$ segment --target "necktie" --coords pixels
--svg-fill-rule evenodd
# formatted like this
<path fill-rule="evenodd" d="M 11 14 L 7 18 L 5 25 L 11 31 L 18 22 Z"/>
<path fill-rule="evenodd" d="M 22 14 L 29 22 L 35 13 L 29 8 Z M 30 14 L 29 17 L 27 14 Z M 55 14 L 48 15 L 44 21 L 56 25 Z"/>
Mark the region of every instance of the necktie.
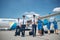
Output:
<path fill-rule="evenodd" d="M 35 23 L 35 17 L 34 19 L 34 25 Z"/>
<path fill-rule="evenodd" d="M 23 26 L 24 24 L 24 18 L 23 20 Z"/>

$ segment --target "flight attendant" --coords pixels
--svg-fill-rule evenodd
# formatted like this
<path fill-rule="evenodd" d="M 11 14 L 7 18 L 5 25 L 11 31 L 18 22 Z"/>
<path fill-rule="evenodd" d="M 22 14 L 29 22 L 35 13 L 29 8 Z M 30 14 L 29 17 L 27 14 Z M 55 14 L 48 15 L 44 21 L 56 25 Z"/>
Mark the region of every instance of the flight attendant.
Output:
<path fill-rule="evenodd" d="M 37 22 L 38 26 L 38 32 L 40 35 L 40 36 L 44 35 L 42 34 L 43 30 L 42 32 L 43 28 L 43 23 L 40 19 L 40 17 L 39 17 Z"/>
<path fill-rule="evenodd" d="M 58 27 L 56 19 L 55 18 L 53 23 L 54 25 L 54 31 L 57 35 L 58 33 Z"/>
<path fill-rule="evenodd" d="M 54 33 L 58 34 L 58 28 L 56 19 L 53 17 L 52 16 L 49 20 L 49 25 L 48 29 L 49 29 L 48 33 L 50 34 L 50 28 L 52 22 L 54 25 Z"/>
<path fill-rule="evenodd" d="M 16 29 L 15 36 L 18 36 L 16 35 L 20 36 L 21 28 L 20 21 L 19 17 L 17 20 L 17 24 Z"/>
<path fill-rule="evenodd" d="M 43 25 L 46 25 L 48 30 L 48 34 L 50 34 L 50 21 L 49 23 L 48 19 L 44 19 L 43 23 L 45 24 Z"/>
<path fill-rule="evenodd" d="M 22 37 L 26 36 L 25 35 L 25 29 L 27 21 L 26 22 L 25 15 L 23 15 L 23 18 L 21 23 L 22 27 L 21 26 L 22 30 Z"/>
<path fill-rule="evenodd" d="M 36 26 L 36 20 L 35 15 L 33 15 L 32 22 L 32 27 L 33 37 L 37 36 L 36 35 L 36 28 L 37 24 Z"/>

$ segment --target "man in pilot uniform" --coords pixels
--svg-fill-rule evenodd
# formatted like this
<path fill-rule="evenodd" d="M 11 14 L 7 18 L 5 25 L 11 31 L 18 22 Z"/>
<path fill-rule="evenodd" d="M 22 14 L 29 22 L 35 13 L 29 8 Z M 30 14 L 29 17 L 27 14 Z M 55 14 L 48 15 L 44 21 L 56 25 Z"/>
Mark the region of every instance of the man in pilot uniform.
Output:
<path fill-rule="evenodd" d="M 27 21 L 26 23 L 25 15 L 23 15 L 23 20 L 22 18 L 21 24 L 22 28 L 21 26 L 22 30 L 22 37 L 26 36 L 25 35 L 25 29 L 26 25 Z"/>
<path fill-rule="evenodd" d="M 21 27 L 21 23 L 19 18 L 18 18 L 16 23 L 17 23 L 15 35 L 16 37 L 17 35 L 20 36 Z"/>
<path fill-rule="evenodd" d="M 36 20 L 35 15 L 33 15 L 32 22 L 32 27 L 33 37 L 37 36 L 36 35 Z"/>

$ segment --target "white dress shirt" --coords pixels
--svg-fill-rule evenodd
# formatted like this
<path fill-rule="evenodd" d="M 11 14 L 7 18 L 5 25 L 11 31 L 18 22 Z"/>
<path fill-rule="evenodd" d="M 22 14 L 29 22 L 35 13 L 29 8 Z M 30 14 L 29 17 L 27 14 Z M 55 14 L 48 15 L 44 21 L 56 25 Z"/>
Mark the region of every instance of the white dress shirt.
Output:
<path fill-rule="evenodd" d="M 18 26 L 22 25 L 20 23 L 22 22 L 20 20 L 18 21 L 19 20 L 16 21 L 17 25 Z"/>
<path fill-rule="evenodd" d="M 33 17 L 32 20 L 32 24 L 34 24 L 34 20 L 35 21 L 35 25 L 37 21 L 35 17 L 35 19 Z"/>
<path fill-rule="evenodd" d="M 21 23 L 22 25 L 26 25 L 26 21 L 27 23 L 26 19 L 22 19 Z"/>

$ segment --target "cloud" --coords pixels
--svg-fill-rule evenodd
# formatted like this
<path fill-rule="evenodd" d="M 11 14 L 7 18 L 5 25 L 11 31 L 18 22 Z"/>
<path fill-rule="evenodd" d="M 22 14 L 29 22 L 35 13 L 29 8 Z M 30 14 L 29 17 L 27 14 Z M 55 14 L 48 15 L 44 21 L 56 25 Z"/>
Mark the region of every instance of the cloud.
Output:
<path fill-rule="evenodd" d="M 60 7 L 56 7 L 58 8 L 54 8 L 53 11 L 53 12 L 60 13 Z"/>
<path fill-rule="evenodd" d="M 32 18 L 33 15 L 39 16 L 40 15 L 34 12 L 26 12 L 23 14 L 27 16 L 25 17 Z"/>

